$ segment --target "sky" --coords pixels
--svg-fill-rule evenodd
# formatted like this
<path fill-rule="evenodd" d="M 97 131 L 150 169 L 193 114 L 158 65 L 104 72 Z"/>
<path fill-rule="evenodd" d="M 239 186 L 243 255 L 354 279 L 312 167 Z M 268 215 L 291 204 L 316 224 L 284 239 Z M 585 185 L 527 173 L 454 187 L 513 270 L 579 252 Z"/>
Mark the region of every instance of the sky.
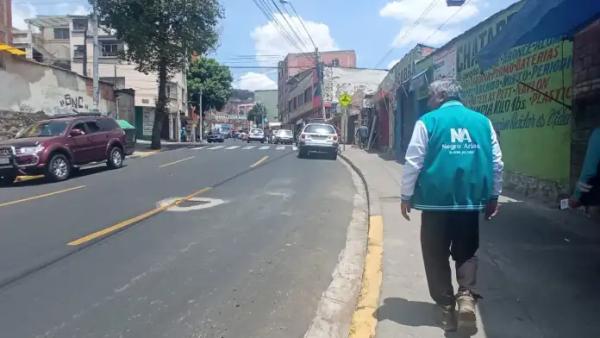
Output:
<path fill-rule="evenodd" d="M 257 67 L 273 67 L 290 52 L 308 52 L 314 50 L 306 31 L 320 50 L 352 49 L 357 52 L 357 67 L 388 69 L 417 43 L 438 47 L 495 13 L 509 6 L 518 0 L 467 0 L 462 7 L 446 7 L 446 0 L 286 0 L 293 3 L 296 12 L 288 5 L 283 4 L 278 0 L 255 0 L 259 3 L 269 3 L 274 13 L 268 12 L 269 18 L 258 8 L 254 0 L 220 0 L 225 12 L 225 18 L 219 23 L 220 41 L 215 50 L 210 52 L 210 56 L 231 67 L 234 78 L 234 87 L 251 90 L 276 88 L 277 69 Z M 89 12 L 88 0 L 13 0 L 13 25 L 19 28 L 25 28 L 24 19 L 38 15 L 81 15 Z M 281 32 L 281 26 L 287 27 L 292 26 L 302 43 L 291 44 Z M 275 2 L 283 12 L 277 12 L 271 1 Z"/>

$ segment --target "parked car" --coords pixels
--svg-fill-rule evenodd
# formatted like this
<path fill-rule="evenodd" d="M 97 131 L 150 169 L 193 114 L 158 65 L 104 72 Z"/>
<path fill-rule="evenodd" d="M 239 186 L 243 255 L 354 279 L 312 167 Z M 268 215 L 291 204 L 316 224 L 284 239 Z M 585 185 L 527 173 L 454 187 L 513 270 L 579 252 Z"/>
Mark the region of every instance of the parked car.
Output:
<path fill-rule="evenodd" d="M 277 144 L 293 144 L 294 142 L 293 132 L 290 130 L 284 129 L 282 129 L 277 132 L 276 136 L 274 136 L 274 143 Z"/>
<path fill-rule="evenodd" d="M 247 140 L 247 133 L 244 131 L 240 131 L 238 134 L 238 139 L 242 140 L 243 141 Z"/>
<path fill-rule="evenodd" d="M 221 132 L 217 130 L 210 131 L 207 137 L 207 141 L 210 143 L 216 142 L 223 143 L 225 139 L 225 137 Z"/>
<path fill-rule="evenodd" d="M 0 142 L 0 184 L 11 184 L 18 175 L 45 175 L 49 180 L 60 181 L 68 179 L 73 170 L 83 165 L 95 162 L 106 162 L 110 169 L 114 169 L 122 167 L 125 157 L 126 141 L 126 134 L 112 118 L 96 115 L 76 115 L 37 122 L 22 131 L 13 139 Z"/>
<path fill-rule="evenodd" d="M 339 146 L 337 133 L 335 127 L 329 124 L 319 123 L 309 123 L 303 128 L 298 140 L 298 155 L 301 159 L 309 156 L 311 152 L 323 152 L 329 154 L 332 159 L 337 159 L 338 148 Z"/>
<path fill-rule="evenodd" d="M 247 142 L 249 143 L 253 141 L 259 141 L 262 143 L 264 143 L 266 139 L 265 140 L 265 135 L 263 130 L 259 128 L 252 128 L 249 133 L 247 138 Z"/>

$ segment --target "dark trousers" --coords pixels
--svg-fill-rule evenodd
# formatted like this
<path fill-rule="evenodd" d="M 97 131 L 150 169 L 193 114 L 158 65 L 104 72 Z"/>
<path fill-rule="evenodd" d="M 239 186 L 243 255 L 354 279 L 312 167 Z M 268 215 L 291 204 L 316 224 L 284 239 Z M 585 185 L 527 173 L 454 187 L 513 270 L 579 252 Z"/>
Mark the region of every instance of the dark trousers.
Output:
<path fill-rule="evenodd" d="M 476 285 L 477 263 L 476 252 L 479 246 L 479 212 L 431 212 L 423 211 L 422 216 L 421 242 L 427 280 L 431 296 L 438 305 L 454 305 L 455 300 L 451 277 L 449 258 L 451 255 L 455 262 L 456 270 L 456 276 L 459 287 L 459 291 L 466 290 L 474 291 Z"/>

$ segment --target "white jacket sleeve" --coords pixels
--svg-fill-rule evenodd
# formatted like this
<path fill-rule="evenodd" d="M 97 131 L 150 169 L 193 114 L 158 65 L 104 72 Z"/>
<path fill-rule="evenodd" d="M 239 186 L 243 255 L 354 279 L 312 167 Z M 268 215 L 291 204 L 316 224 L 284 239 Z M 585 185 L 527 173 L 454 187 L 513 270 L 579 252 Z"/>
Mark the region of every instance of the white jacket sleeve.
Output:
<path fill-rule="evenodd" d="M 502 193 L 503 175 L 504 164 L 502 158 L 502 153 L 497 137 L 496 133 L 494 129 L 491 121 L 490 120 L 491 135 L 491 139 L 493 159 L 493 173 L 494 177 L 493 186 L 492 197 L 496 198 Z"/>
<path fill-rule="evenodd" d="M 405 157 L 405 164 L 403 168 L 402 189 L 401 194 L 403 200 L 410 200 L 414 192 L 416 182 L 422 169 L 426 154 L 429 140 L 428 133 L 425 124 L 420 120 L 416 122 L 410 142 Z"/>

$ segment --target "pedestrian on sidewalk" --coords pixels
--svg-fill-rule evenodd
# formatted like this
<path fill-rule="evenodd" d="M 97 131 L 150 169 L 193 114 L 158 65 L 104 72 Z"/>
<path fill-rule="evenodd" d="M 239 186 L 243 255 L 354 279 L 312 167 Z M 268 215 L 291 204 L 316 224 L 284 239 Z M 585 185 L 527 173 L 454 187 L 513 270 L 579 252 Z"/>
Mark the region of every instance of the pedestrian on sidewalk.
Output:
<path fill-rule="evenodd" d="M 406 163 L 403 169 L 402 200 L 401 206 L 403 215 L 407 220 L 412 207 L 422 211 L 421 242 L 427 280 L 431 297 L 442 310 L 442 327 L 447 331 L 454 331 L 458 328 L 465 332 L 476 332 L 475 306 L 478 295 L 476 288 L 477 261 L 476 252 L 479 246 L 479 214 L 483 210 L 488 221 L 498 213 L 498 197 L 501 192 L 503 164 L 501 151 L 492 123 L 485 115 L 466 108 L 460 98 L 461 87 L 455 79 L 445 79 L 431 83 L 429 91 L 429 106 L 434 110 L 424 115 L 416 122 L 411 140 L 406 153 Z M 459 287 L 456 296 L 453 290 L 449 260 L 450 255 L 455 262 L 456 276 Z M 458 302 L 458 316 L 455 308 Z"/>
<path fill-rule="evenodd" d="M 579 179 L 576 185 L 574 193 L 570 200 L 570 206 L 573 208 L 577 208 L 581 206 L 587 207 L 600 205 L 600 129 L 596 127 L 593 131 L 588 142 L 587 149 Z"/>

